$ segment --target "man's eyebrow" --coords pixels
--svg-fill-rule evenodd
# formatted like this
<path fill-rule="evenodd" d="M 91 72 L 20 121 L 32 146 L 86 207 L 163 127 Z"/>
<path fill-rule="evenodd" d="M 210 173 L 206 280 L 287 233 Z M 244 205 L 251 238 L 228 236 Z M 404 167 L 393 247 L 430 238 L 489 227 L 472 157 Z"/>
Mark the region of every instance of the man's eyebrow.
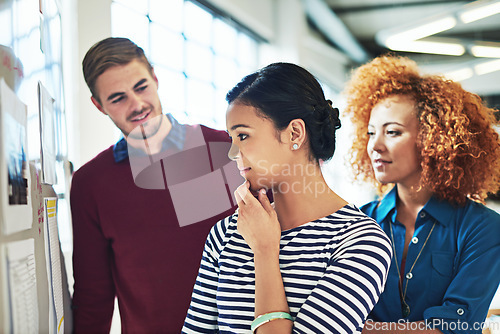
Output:
<path fill-rule="evenodd" d="M 124 92 L 118 92 L 110 95 L 107 99 L 109 101 L 115 99 L 117 97 L 121 96 L 125 94 Z M 145 79 L 142 79 L 135 84 L 133 88 L 136 89 L 141 86 L 146 82 L 147 82 L 147 79 L 143 78 Z"/>
<path fill-rule="evenodd" d="M 141 80 L 135 84 L 133 88 L 135 89 L 144 84 L 144 83 L 148 80 L 144 78 L 144 79 Z"/>
<path fill-rule="evenodd" d="M 124 93 L 122 92 L 116 92 L 118 93 L 114 93 L 110 95 L 107 99 L 107 101 L 109 101 L 115 99 L 117 97 L 124 95 Z"/>

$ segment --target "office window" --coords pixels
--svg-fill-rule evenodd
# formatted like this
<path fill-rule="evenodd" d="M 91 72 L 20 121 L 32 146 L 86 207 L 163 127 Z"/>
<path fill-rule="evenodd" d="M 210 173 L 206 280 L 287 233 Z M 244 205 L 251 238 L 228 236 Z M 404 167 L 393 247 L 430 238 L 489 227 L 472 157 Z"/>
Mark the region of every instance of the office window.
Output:
<path fill-rule="evenodd" d="M 261 40 L 237 24 L 195 1 L 183 0 L 151 0 L 147 1 L 116 0 L 112 1 L 112 36 L 129 38 L 142 47 L 155 68 L 155 72 L 159 80 L 159 93 L 164 111 L 172 113 L 181 123 L 199 123 L 219 129 L 225 129 L 225 112 L 226 108 L 225 93 L 244 77 L 258 68 L 258 51 Z"/>
<path fill-rule="evenodd" d="M 12 53 L 19 63 L 11 63 L 10 58 L 3 58 L 0 67 L 5 66 L 10 70 L 14 68 L 19 74 L 13 89 L 20 100 L 27 105 L 27 151 L 30 162 L 37 168 L 39 177 L 41 174 L 41 136 L 49 134 L 43 137 L 51 142 L 45 142 L 45 147 L 51 148 L 43 153 L 55 154 L 49 160 L 53 160 L 56 176 L 56 181 L 52 186 L 58 197 L 58 219 L 59 237 L 63 251 L 71 250 L 72 236 L 68 199 L 66 195 L 69 188 L 67 173 L 67 142 L 62 65 L 61 18 L 59 8 L 59 1 L 53 0 L 38 1 L 26 0 L 9 0 L 0 6 L 0 21 L 2 25 L 0 32 L 0 49 L 7 54 Z M 39 81 L 54 100 L 53 109 L 53 117 L 47 118 L 41 131 L 40 126 L 40 114 L 38 100 L 38 85 Z M 33 177 L 30 182 L 36 185 L 37 180 Z M 4 75 L 3 68 L 0 72 Z"/>

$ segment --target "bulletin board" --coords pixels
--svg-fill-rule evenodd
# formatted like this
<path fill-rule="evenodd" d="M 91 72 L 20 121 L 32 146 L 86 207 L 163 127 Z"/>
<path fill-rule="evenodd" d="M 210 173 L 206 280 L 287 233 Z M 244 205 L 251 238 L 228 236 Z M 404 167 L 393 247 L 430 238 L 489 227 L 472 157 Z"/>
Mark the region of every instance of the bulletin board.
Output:
<path fill-rule="evenodd" d="M 70 299 L 63 254 L 61 248 L 59 227 L 61 223 L 70 224 L 61 220 L 61 207 L 66 207 L 68 188 L 67 160 L 62 62 L 60 0 L 0 0 L 0 206 L 0 333 L 58 333 L 71 332 L 72 322 Z"/>

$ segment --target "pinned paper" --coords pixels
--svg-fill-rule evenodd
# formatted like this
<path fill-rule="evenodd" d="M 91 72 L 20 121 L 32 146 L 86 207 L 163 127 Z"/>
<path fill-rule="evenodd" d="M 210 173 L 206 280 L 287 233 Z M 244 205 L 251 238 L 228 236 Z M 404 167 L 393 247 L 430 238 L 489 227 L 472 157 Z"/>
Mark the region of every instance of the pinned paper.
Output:
<path fill-rule="evenodd" d="M 6 268 L 9 292 L 9 304 L 11 308 L 11 314 L 10 333 L 38 333 L 39 318 L 36 280 L 36 270 L 34 248 L 34 239 L 28 239 L 9 243 L 5 245 L 6 259 Z"/>
<path fill-rule="evenodd" d="M 56 148 L 55 107 L 54 103 L 55 101 L 50 95 L 46 88 L 39 81 L 38 86 L 38 94 L 40 117 L 40 130 L 41 152 L 42 182 L 44 183 L 53 185 L 57 183 L 56 172 Z"/>
<path fill-rule="evenodd" d="M 44 235 L 47 272 L 48 276 L 49 301 L 50 305 L 49 312 L 49 333 L 59 334 L 64 332 L 64 318 L 63 295 L 60 249 L 57 221 L 57 198 L 53 197 L 44 199 L 45 213 L 46 214 L 44 227 L 45 231 Z"/>
<path fill-rule="evenodd" d="M 31 228 L 32 224 L 32 215 L 30 189 L 30 182 L 29 161 L 27 155 L 27 134 L 26 130 L 27 124 L 27 110 L 26 105 L 22 103 L 16 95 L 8 86 L 2 78 L 0 84 L 0 200 L 0 204 L 4 233 L 9 234 Z"/>

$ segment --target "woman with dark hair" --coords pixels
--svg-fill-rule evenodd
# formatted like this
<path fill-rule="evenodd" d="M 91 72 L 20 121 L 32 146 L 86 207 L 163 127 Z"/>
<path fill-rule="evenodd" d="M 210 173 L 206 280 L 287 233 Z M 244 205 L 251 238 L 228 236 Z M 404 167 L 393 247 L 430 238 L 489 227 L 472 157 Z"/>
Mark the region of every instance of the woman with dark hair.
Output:
<path fill-rule="evenodd" d="M 228 107 L 226 117 L 227 130 L 232 138 L 232 146 L 228 156 L 237 162 L 238 168 L 247 181 L 234 192 L 239 208 L 233 215 L 217 223 L 208 236 L 190 307 L 183 329 L 183 333 L 253 333 L 359 333 L 367 316 L 382 291 L 391 257 L 391 248 L 388 238 L 374 221 L 338 196 L 326 183 L 320 170 L 320 162 L 332 158 L 335 148 L 335 132 L 340 126 L 338 111 L 325 97 L 320 85 L 308 71 L 294 64 L 274 63 L 246 77 L 227 94 Z M 272 191 L 274 203 L 270 203 L 266 194 L 267 189 Z"/>
<path fill-rule="evenodd" d="M 373 183 L 383 198 L 360 208 L 377 221 L 392 240 L 394 254 L 385 290 L 370 316 L 371 321 L 366 323 L 364 333 L 440 333 L 481 333 L 481 327 L 500 280 L 500 215 L 482 204 L 488 193 L 496 193 L 500 187 L 500 139 L 492 125 L 498 124 L 494 116 L 494 110 L 486 107 L 478 96 L 464 90 L 459 84 L 436 75 L 422 75 L 415 62 L 403 57 L 381 56 L 357 69 L 344 92 L 348 98 L 346 112 L 351 115 L 356 131 L 351 160 L 356 176 Z"/>

